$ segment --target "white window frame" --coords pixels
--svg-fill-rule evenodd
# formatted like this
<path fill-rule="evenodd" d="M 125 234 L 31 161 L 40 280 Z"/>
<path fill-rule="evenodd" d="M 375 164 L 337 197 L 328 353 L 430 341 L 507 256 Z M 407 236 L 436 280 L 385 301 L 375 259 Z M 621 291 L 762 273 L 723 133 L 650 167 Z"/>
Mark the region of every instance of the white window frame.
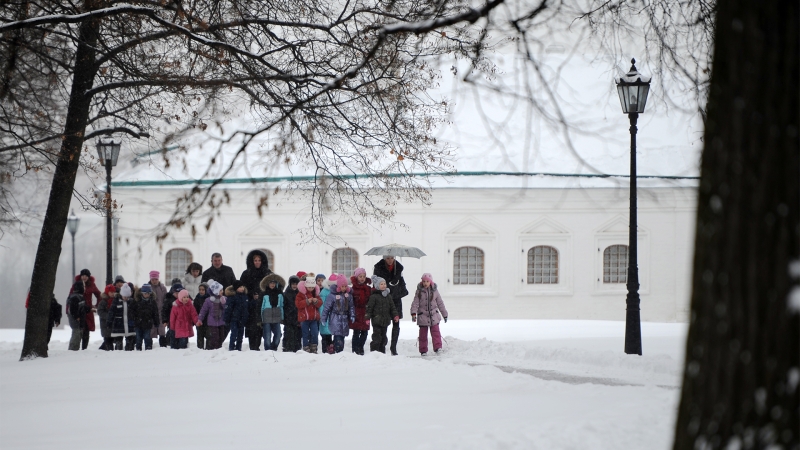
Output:
<path fill-rule="evenodd" d="M 339 273 L 343 274 L 348 277 L 350 277 L 355 269 L 359 267 L 360 261 L 360 252 L 352 247 L 341 247 L 333 250 L 330 257 L 331 271 L 333 273 Z M 346 250 L 351 251 L 353 255 L 354 254 L 356 259 L 354 267 L 345 271 L 338 267 L 334 267 L 336 255 L 338 251 L 342 251 Z"/>
<path fill-rule="evenodd" d="M 162 280 L 166 285 L 170 285 L 173 278 L 178 278 L 183 279 L 184 275 L 186 274 L 186 270 L 191 263 L 195 261 L 194 259 L 194 255 L 190 249 L 182 247 L 174 247 L 165 252 L 164 258 L 165 268 L 164 275 Z M 182 267 L 178 269 L 178 275 L 170 274 L 171 269 L 169 260 L 171 252 L 176 252 L 181 251 L 187 252 L 189 256 L 188 261 Z"/>
<path fill-rule="evenodd" d="M 595 238 L 595 245 L 593 249 L 594 257 L 594 262 L 593 295 L 619 295 L 627 292 L 627 288 L 626 283 L 603 283 L 603 253 L 606 248 L 612 245 L 629 245 L 629 238 L 627 233 L 598 233 Z M 650 266 L 650 246 L 649 233 L 640 228 L 637 241 L 638 253 L 637 257 L 639 273 L 640 295 L 649 294 L 650 282 L 649 284 Z"/>
<path fill-rule="evenodd" d="M 540 296 L 544 295 L 567 296 L 573 295 L 573 279 L 572 236 L 567 233 L 535 233 L 520 235 L 518 242 L 518 261 L 517 266 L 519 271 L 516 294 L 522 296 Z M 552 284 L 527 284 L 527 270 L 528 250 L 538 246 L 547 246 L 555 248 L 559 255 L 559 262 L 558 283 Z"/>

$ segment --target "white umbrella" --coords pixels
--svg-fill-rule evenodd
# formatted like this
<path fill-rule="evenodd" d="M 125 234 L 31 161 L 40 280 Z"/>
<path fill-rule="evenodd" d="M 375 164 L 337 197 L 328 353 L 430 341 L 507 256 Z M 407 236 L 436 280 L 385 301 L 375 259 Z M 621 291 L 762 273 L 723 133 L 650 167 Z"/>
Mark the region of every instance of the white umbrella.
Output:
<path fill-rule="evenodd" d="M 423 251 L 418 248 L 394 243 L 392 244 L 374 247 L 365 253 L 365 255 L 376 255 L 381 256 L 386 255 L 390 255 L 398 257 L 407 257 L 420 258 L 427 255 Z"/>

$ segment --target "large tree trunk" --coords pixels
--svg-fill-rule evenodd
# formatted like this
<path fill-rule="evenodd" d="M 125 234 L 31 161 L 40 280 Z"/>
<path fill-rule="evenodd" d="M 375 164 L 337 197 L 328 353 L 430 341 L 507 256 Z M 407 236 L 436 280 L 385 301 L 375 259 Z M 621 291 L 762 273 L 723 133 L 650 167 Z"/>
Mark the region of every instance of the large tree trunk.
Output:
<path fill-rule="evenodd" d="M 682 391 L 675 433 L 674 449 L 759 448 L 800 449 L 800 413 L 798 407 L 800 368 L 800 307 L 798 303 L 800 251 L 800 116 L 798 25 L 798 0 L 759 2 L 747 0 L 721 0 L 718 4 L 715 44 L 701 174 L 696 234 L 691 313 Z"/>
<path fill-rule="evenodd" d="M 38 357 L 47 357 L 47 330 L 50 307 L 50 299 L 53 293 L 57 268 L 73 190 L 84 140 L 84 134 L 90 110 L 90 100 L 85 94 L 92 86 L 96 71 L 94 46 L 97 40 L 98 20 L 82 22 L 79 30 L 80 42 L 76 51 L 73 81 L 64 132 L 64 136 L 55 171 L 31 279 L 30 302 L 26 317 L 25 332 L 21 360 Z"/>

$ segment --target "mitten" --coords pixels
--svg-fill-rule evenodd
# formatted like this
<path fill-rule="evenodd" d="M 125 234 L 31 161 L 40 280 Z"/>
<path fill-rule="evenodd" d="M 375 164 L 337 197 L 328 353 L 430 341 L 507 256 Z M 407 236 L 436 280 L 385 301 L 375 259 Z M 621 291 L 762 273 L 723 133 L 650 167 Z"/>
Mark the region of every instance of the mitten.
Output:
<path fill-rule="evenodd" d="M 448 318 L 446 317 L 444 317 L 444 322 L 447 323 Z"/>

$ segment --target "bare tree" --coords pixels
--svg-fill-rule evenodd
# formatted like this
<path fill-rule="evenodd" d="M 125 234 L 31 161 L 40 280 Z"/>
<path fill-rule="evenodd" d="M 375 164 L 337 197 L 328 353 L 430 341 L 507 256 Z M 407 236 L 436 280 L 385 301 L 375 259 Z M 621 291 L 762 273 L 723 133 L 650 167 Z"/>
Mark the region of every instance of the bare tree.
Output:
<path fill-rule="evenodd" d="M 718 4 L 701 176 L 696 232 L 691 315 L 682 392 L 675 434 L 675 449 L 711 449 L 800 448 L 800 240 L 800 130 L 799 49 L 800 10 L 796 1 L 759 2 L 731 1 Z"/>

